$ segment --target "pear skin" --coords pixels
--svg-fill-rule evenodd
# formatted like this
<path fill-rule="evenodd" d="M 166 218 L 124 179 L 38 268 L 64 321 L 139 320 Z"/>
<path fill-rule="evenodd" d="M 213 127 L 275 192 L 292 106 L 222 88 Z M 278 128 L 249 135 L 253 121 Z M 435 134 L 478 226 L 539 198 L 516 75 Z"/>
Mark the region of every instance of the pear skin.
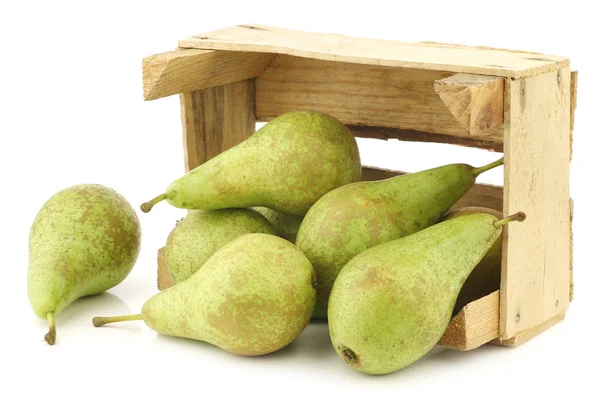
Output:
<path fill-rule="evenodd" d="M 474 269 L 466 280 L 458 296 L 453 313 L 455 315 L 466 305 L 471 302 L 481 298 L 499 289 L 501 277 L 502 243 L 502 235 L 494 243 L 490 249 Z M 502 212 L 486 207 L 471 206 L 454 209 L 449 211 L 443 216 L 442 221 L 447 220 L 461 216 L 476 213 L 488 213 L 500 219 L 502 218 Z"/>
<path fill-rule="evenodd" d="M 156 203 L 165 200 L 176 208 L 212 210 L 227 208 L 239 208 L 259 206 L 266 207 L 285 214 L 303 216 L 320 197 L 331 190 L 348 183 L 359 181 L 361 177 L 361 164 L 356 140 L 350 130 L 338 120 L 326 114 L 309 111 L 298 111 L 284 114 L 270 121 L 247 139 L 192 170 L 169 185 L 166 192 L 141 205 L 142 211 L 149 212 Z"/>
<path fill-rule="evenodd" d="M 302 217 L 284 214 L 264 207 L 254 207 L 252 208 L 261 213 L 271 224 L 279 236 L 293 243 L 295 243 L 298 230 L 302 221 Z"/>
<path fill-rule="evenodd" d="M 94 326 L 101 326 L 107 323 L 142 319 L 152 329 L 164 335 L 182 337 L 210 343 L 234 354 L 256 356 L 274 352 L 290 343 L 302 332 L 309 322 L 314 306 L 316 296 L 314 271 L 309 261 L 294 245 L 279 237 L 260 233 L 252 233 L 237 238 L 220 249 L 190 278 L 155 295 L 144 304 L 140 315 L 116 317 L 98 317 L 93 320 Z"/>
<path fill-rule="evenodd" d="M 415 362 L 436 345 L 449 324 L 458 293 L 469 274 L 489 250 L 501 233 L 503 225 L 513 220 L 522 221 L 525 217 L 522 212 L 501 220 L 491 215 L 478 213 L 459 217 L 442 222 L 412 235 L 376 246 L 354 257 L 342 270 L 334 285 L 329 303 L 328 315 L 330 335 L 336 352 L 351 367 L 368 374 L 387 374 L 401 369 Z"/>
<path fill-rule="evenodd" d="M 78 298 L 103 292 L 117 285 L 127 277 L 134 265 L 139 253 L 141 236 L 140 224 L 135 211 L 127 201 L 113 189 L 101 185 L 81 184 L 59 191 L 46 202 L 37 214 L 30 230 L 29 245 L 28 294 L 30 303 L 37 317 L 49 320 L 50 330 L 46 337 L 48 343 L 53 345 L 56 337 L 55 316 L 71 303 Z"/>
<path fill-rule="evenodd" d="M 314 317 L 318 319 L 326 318 L 328 300 L 332 286 L 339 272 L 350 259 L 368 248 L 415 233 L 430 226 L 439 221 L 443 214 L 471 188 L 479 174 L 503 163 L 503 158 L 479 169 L 466 164 L 451 164 L 415 173 L 408 174 L 384 180 L 352 183 L 333 190 L 322 197 L 309 211 L 304 218 L 298 232 L 296 244 L 312 263 L 318 273 L 318 294 Z"/>
<path fill-rule="evenodd" d="M 182 282 L 194 274 L 215 252 L 235 238 L 250 233 L 263 233 L 275 235 L 275 230 L 268 221 L 257 211 L 250 209 L 225 209 L 213 211 L 190 210 L 184 218 L 176 226 L 169 235 L 165 247 L 165 257 L 167 269 L 176 284 Z"/>

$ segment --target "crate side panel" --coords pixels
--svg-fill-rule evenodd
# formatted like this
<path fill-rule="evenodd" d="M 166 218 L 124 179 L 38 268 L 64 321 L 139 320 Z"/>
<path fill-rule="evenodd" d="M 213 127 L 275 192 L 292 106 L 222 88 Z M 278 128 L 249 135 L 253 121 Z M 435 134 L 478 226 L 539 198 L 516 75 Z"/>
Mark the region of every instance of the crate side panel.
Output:
<path fill-rule="evenodd" d="M 517 78 L 525 76 L 530 76 L 553 70 L 559 67 L 568 65 L 569 61 L 566 57 L 519 51 L 429 42 L 409 43 L 395 41 L 352 37 L 336 34 L 326 34 L 289 30 L 276 27 L 246 24 L 200 34 L 179 41 L 179 47 L 191 48 L 276 53 L 317 59 L 374 65 L 440 70 Z"/>
<path fill-rule="evenodd" d="M 532 329 L 566 312 L 569 303 L 570 273 L 570 208 L 569 185 L 570 150 L 570 76 L 568 68 L 526 79 L 510 81 L 509 95 L 510 101 L 508 117 L 505 116 L 505 176 L 504 213 L 511 214 L 522 210 L 528 216 L 524 222 L 507 225 L 504 232 L 503 265 L 501 288 L 501 314 L 500 337 L 505 340 Z"/>
<path fill-rule="evenodd" d="M 502 143 L 504 130 L 501 125 L 473 134 L 465 127 L 459 123 L 435 90 L 434 83 L 452 76 L 453 72 L 416 69 L 412 68 L 398 68 L 327 61 L 281 55 L 277 57 L 256 80 L 256 113 L 258 119 L 267 121 L 287 112 L 298 110 L 315 110 L 327 113 L 350 125 L 391 128 L 440 134 L 463 138 L 484 140 L 493 144 Z"/>

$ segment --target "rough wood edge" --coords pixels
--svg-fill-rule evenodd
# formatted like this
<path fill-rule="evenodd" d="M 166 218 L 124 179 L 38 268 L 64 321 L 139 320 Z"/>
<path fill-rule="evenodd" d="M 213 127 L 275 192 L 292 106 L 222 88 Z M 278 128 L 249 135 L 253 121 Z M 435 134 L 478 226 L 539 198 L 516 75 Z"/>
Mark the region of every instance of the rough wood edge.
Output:
<path fill-rule="evenodd" d="M 492 129 L 501 125 L 503 121 L 504 91 L 504 79 L 500 77 L 460 73 L 434 82 L 434 90 L 454 117 L 465 129 L 471 136 L 482 137 Z"/>
<path fill-rule="evenodd" d="M 507 339 L 503 339 L 499 338 L 495 339 L 490 342 L 492 344 L 507 346 L 512 347 L 517 346 L 529 340 L 563 320 L 565 316 L 565 313 L 561 313 L 546 321 L 540 325 L 523 331 L 518 332 L 518 334 L 511 338 Z"/>
<path fill-rule="evenodd" d="M 175 283 L 172 277 L 167 268 L 165 254 L 165 247 L 158 249 L 157 256 L 157 261 L 158 265 L 157 272 L 157 286 L 160 291 L 164 290 L 174 285 Z"/>
<path fill-rule="evenodd" d="M 572 198 L 570 200 L 570 283 L 569 298 L 569 302 L 573 301 L 574 291 L 574 286 L 573 265 L 573 253 L 574 249 L 573 236 L 573 229 L 574 207 L 574 202 Z"/>
<path fill-rule="evenodd" d="M 447 347 L 463 351 L 471 350 L 476 348 L 497 338 L 499 334 L 499 290 L 468 304 L 453 318 L 438 344 Z"/>
<path fill-rule="evenodd" d="M 577 97 L 578 75 L 578 71 L 571 71 L 570 97 L 570 127 L 571 131 L 570 140 L 570 156 L 572 160 L 573 148 L 573 141 L 574 139 L 573 134 L 575 119 L 575 111 L 577 104 Z"/>
<path fill-rule="evenodd" d="M 173 51 L 157 54 L 144 58 L 142 64 L 144 100 L 152 100 L 176 94 L 192 92 L 254 78 L 261 74 L 274 57 L 274 55 L 262 53 L 217 51 L 213 50 L 187 49 L 178 49 Z"/>
<path fill-rule="evenodd" d="M 396 139 L 401 141 L 416 142 L 442 143 L 468 147 L 479 148 L 497 152 L 503 152 L 503 142 L 488 141 L 476 139 L 424 132 L 391 128 L 364 126 L 348 125 L 355 136 L 365 138 L 373 138 L 383 140 Z"/>
<path fill-rule="evenodd" d="M 485 46 L 471 46 L 432 42 L 424 42 L 410 43 L 378 39 L 370 39 L 341 35 L 292 30 L 257 24 L 242 24 L 214 31 L 203 33 L 179 40 L 179 46 L 185 48 L 214 49 L 233 51 L 249 51 L 285 54 L 323 60 L 349 62 L 364 64 L 452 71 L 450 72 L 501 76 L 515 79 L 553 71 L 561 67 L 569 66 L 569 59 L 562 56 L 549 55 L 520 50 L 516 51 Z M 522 66 L 495 65 L 493 60 L 499 60 L 510 56 L 529 60 Z M 485 60 L 476 65 L 466 64 L 460 60 L 478 59 L 481 54 Z M 412 54 L 415 59 L 408 59 L 406 53 Z M 421 51 L 414 52 L 414 47 L 421 47 Z M 459 52 L 466 53 L 461 57 L 457 56 Z M 445 57 L 438 55 L 444 53 Z M 354 53 L 348 52 L 355 49 Z"/>

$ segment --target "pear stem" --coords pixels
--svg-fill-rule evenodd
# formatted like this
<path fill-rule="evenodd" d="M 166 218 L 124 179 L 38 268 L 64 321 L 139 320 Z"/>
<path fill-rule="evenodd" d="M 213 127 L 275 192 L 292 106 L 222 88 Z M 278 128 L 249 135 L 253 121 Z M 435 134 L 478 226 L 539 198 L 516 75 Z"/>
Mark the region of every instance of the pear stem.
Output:
<path fill-rule="evenodd" d="M 131 321 L 142 320 L 143 318 L 141 314 L 137 314 L 133 315 L 129 315 L 110 317 L 94 317 L 92 321 L 95 327 L 100 327 L 106 324 L 111 323 L 118 322 Z"/>
<path fill-rule="evenodd" d="M 54 345 L 55 344 L 56 336 L 56 330 L 55 323 L 54 312 L 50 312 L 46 315 L 49 325 L 49 330 L 47 334 L 46 334 L 44 338 L 46 342 L 50 345 Z"/>
<path fill-rule="evenodd" d="M 167 195 L 164 193 L 160 195 L 147 202 L 145 202 L 141 205 L 141 209 L 144 213 L 148 213 L 153 207 L 153 206 L 167 198 Z"/>
<path fill-rule="evenodd" d="M 526 214 L 522 212 L 518 212 L 501 220 L 497 221 L 493 223 L 494 227 L 498 228 L 510 222 L 517 221 L 517 222 L 521 222 L 525 220 L 526 218 Z"/>
<path fill-rule="evenodd" d="M 473 170 L 473 175 L 476 177 L 480 175 L 480 174 L 496 167 L 504 164 L 504 157 L 503 157 L 496 161 L 481 167 L 477 168 Z"/>

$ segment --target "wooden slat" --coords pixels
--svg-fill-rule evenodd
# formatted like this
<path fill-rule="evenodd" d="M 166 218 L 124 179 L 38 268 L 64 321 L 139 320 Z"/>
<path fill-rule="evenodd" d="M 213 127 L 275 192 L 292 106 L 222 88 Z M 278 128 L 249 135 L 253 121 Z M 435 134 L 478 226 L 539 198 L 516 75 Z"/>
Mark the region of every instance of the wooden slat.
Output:
<path fill-rule="evenodd" d="M 419 131 L 460 138 L 480 139 L 493 143 L 501 143 L 503 139 L 503 127 L 497 126 L 485 132 L 471 133 L 457 121 L 433 88 L 435 82 L 451 76 L 453 72 L 376 66 L 317 60 L 290 56 L 278 56 L 256 80 L 256 115 L 258 120 L 268 121 L 284 113 L 297 110 L 317 110 L 331 115 L 348 125 L 402 129 L 402 131 Z"/>
<path fill-rule="evenodd" d="M 490 342 L 492 344 L 502 345 L 511 347 L 516 346 L 525 342 L 536 336 L 540 333 L 549 328 L 555 325 L 564 319 L 565 315 L 564 313 L 561 313 L 548 320 L 541 324 L 533 328 L 520 331 L 514 336 L 509 339 L 504 339 L 498 338 Z"/>
<path fill-rule="evenodd" d="M 158 250 L 157 259 L 158 266 L 157 275 L 157 286 L 160 291 L 164 290 L 174 285 L 175 283 L 172 277 L 167 268 L 165 256 L 165 249 L 164 247 Z"/>
<path fill-rule="evenodd" d="M 503 188 L 498 186 L 483 184 L 476 184 L 457 202 L 450 208 L 456 208 L 470 206 L 478 206 L 491 208 L 499 211 L 503 211 Z M 389 170 L 363 166 L 362 171 L 362 180 L 367 181 L 386 179 L 403 174 L 403 172 Z"/>
<path fill-rule="evenodd" d="M 504 78 L 489 76 L 469 74 L 457 74 L 450 77 L 435 81 L 434 86 L 435 91 L 455 118 L 466 130 L 472 137 L 485 137 L 488 132 L 502 124 L 503 119 L 504 95 Z"/>
<path fill-rule="evenodd" d="M 453 44 L 431 43 L 408 43 L 393 41 L 350 37 L 337 34 L 323 34 L 282 29 L 276 27 L 246 24 L 197 35 L 179 41 L 179 47 L 192 48 L 260 52 L 283 54 L 318 59 L 363 64 L 438 70 L 500 76 L 515 78 L 534 75 L 554 70 L 561 66 L 568 66 L 569 60 L 564 57 L 485 47 L 471 47 Z"/>
<path fill-rule="evenodd" d="M 356 137 L 369 138 L 384 140 L 394 139 L 402 141 L 415 142 L 443 143 L 467 147 L 479 148 L 497 152 L 503 152 L 503 143 L 494 141 L 475 139 L 467 137 L 461 137 L 424 132 L 400 129 L 366 126 L 347 125 Z"/>
<path fill-rule="evenodd" d="M 254 102 L 254 80 L 247 80 L 180 95 L 184 144 L 185 166 L 188 171 L 205 162 L 247 138 L 255 131 Z"/>
<path fill-rule="evenodd" d="M 269 54 L 261 53 L 251 53 L 188 49 L 163 53 L 143 58 L 143 77 L 144 99 L 151 100 L 175 94 L 191 92 L 253 78 L 261 73 L 274 56 Z"/>
<path fill-rule="evenodd" d="M 569 304 L 570 280 L 570 207 L 569 184 L 570 152 L 570 75 L 568 67 L 557 71 L 510 82 L 509 95 L 509 112 L 505 119 L 506 134 L 504 146 L 505 158 L 504 213 L 508 215 L 520 211 L 525 212 L 528 218 L 522 223 L 507 225 L 504 233 L 503 260 L 501 286 L 501 304 L 500 339 L 506 340 L 517 336 L 523 332 L 531 331 L 566 312 Z"/>
<path fill-rule="evenodd" d="M 499 290 L 468 304 L 453 318 L 444 334 L 438 343 L 443 346 L 464 351 L 474 349 L 497 338 L 499 334 Z"/>

